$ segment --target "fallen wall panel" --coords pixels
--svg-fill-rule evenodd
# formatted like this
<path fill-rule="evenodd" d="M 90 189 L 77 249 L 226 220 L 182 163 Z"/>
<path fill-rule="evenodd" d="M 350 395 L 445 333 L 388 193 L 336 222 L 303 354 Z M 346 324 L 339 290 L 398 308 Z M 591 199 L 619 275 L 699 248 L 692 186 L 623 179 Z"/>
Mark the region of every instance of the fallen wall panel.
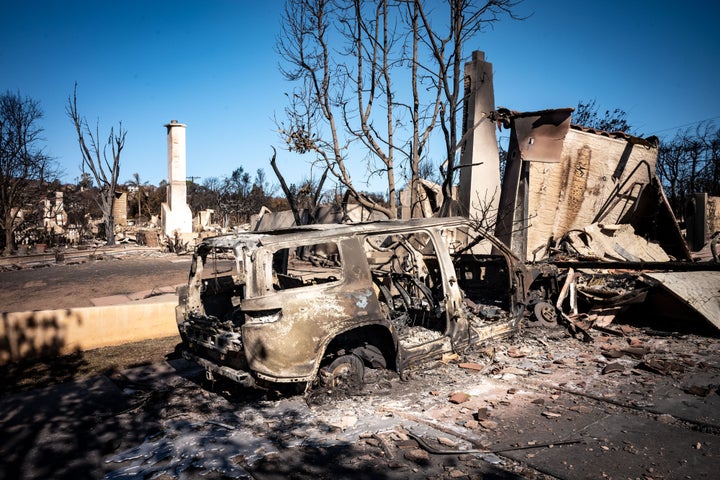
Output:
<path fill-rule="evenodd" d="M 668 292 L 681 302 L 696 311 L 717 328 L 720 329 L 720 271 L 700 271 L 698 272 L 647 272 L 642 275 L 656 281 L 660 287 Z"/>

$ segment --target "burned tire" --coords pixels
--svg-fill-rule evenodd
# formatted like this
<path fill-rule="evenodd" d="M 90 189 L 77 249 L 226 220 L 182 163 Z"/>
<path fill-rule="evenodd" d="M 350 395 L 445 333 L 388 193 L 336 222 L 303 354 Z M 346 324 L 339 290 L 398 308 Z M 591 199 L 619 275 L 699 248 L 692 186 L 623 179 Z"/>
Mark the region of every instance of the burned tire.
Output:
<path fill-rule="evenodd" d="M 350 386 L 362 386 L 364 375 L 364 365 L 362 360 L 357 356 L 353 354 L 346 354 L 339 357 L 322 369 L 322 383 L 327 387 Z"/>
<path fill-rule="evenodd" d="M 556 325 L 558 320 L 558 316 L 557 311 L 555 307 L 549 303 L 545 302 L 539 302 L 534 306 L 534 310 L 533 312 L 536 319 L 543 325 L 552 326 Z"/>

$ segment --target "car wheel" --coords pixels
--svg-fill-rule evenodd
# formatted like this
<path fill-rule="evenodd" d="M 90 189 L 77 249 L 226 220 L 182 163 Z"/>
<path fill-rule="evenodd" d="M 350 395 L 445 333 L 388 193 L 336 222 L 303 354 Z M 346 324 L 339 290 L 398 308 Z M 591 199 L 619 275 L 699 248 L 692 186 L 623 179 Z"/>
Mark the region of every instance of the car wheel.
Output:
<path fill-rule="evenodd" d="M 357 355 L 350 354 L 340 356 L 323 369 L 322 376 L 323 382 L 327 387 L 350 386 L 360 386 L 363 384 L 364 370 L 364 366 L 363 362 Z"/>
<path fill-rule="evenodd" d="M 557 311 L 555 307 L 549 303 L 545 302 L 540 302 L 535 305 L 534 310 L 534 315 L 537 320 L 543 324 L 550 326 L 556 325 L 558 320 L 558 316 Z"/>

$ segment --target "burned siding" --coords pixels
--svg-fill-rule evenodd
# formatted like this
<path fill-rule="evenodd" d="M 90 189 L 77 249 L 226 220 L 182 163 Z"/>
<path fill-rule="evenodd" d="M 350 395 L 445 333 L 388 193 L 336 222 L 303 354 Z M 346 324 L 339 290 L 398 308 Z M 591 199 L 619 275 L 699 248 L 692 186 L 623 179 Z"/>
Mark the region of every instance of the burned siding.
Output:
<path fill-rule="evenodd" d="M 601 136 L 588 132 L 571 129 L 566 137 L 559 162 L 553 163 L 529 161 L 528 218 L 533 227 L 528 232 L 528 250 L 532 251 L 544 245 L 549 237 L 560 238 L 570 230 L 595 223 L 598 216 L 603 223 L 615 224 L 619 222 L 624 212 L 632 209 L 642 189 L 650 180 L 650 172 L 654 171 L 657 149 L 648 145 L 630 145 L 626 140 Z M 627 184 L 622 196 L 605 206 L 620 182 Z M 624 160 L 625 169 L 618 168 Z"/>

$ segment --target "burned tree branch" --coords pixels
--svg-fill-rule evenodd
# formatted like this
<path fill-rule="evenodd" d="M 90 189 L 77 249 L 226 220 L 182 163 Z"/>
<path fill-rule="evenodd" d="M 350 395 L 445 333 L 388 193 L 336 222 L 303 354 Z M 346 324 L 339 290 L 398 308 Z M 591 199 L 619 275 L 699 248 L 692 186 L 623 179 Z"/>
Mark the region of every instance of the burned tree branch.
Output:
<path fill-rule="evenodd" d="M 120 121 L 117 133 L 111 126 L 105 146 L 101 150 L 100 141 L 99 125 L 97 123 L 94 132 L 90 129 L 86 119 L 79 114 L 77 104 L 77 83 L 72 94 L 68 99 L 66 111 L 75 128 L 82 157 L 82 168 L 84 173 L 86 168 L 92 173 L 100 191 L 100 195 L 97 201 L 102 213 L 108 245 L 114 245 L 114 223 L 113 208 L 120 170 L 120 161 L 121 153 L 124 147 L 127 131 L 123 129 Z M 108 156 L 108 147 L 111 152 Z"/>

